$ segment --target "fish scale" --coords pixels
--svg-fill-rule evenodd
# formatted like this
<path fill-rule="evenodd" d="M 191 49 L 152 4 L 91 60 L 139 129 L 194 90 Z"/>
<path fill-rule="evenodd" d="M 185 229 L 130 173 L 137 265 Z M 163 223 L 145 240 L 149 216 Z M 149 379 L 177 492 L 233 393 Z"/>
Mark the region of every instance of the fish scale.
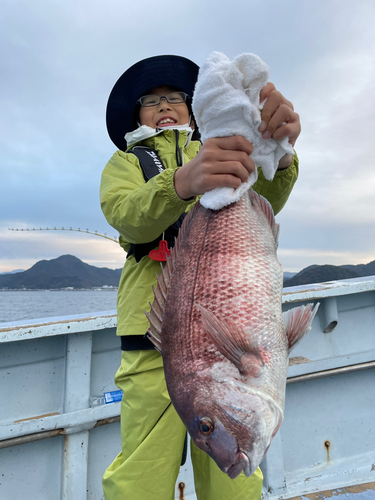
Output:
<path fill-rule="evenodd" d="M 205 241 L 206 260 L 211 262 L 211 266 L 203 267 L 196 289 L 205 284 L 211 287 L 205 293 L 208 303 L 216 297 L 216 283 L 220 283 L 220 294 L 217 298 L 221 304 L 223 314 L 234 313 L 233 305 L 237 311 L 240 307 L 232 299 L 239 296 L 247 314 L 250 306 L 262 308 L 262 295 L 268 294 L 267 285 L 268 281 L 266 278 L 261 260 L 257 255 L 260 246 L 258 232 L 251 231 L 251 224 L 239 225 L 239 219 L 244 218 L 240 216 L 236 222 L 234 215 L 227 216 L 226 212 L 239 211 L 245 204 L 246 198 L 244 198 L 236 205 L 232 205 L 222 210 L 217 216 L 213 215 L 212 226 L 210 233 L 211 237 Z M 238 316 L 244 321 L 248 320 L 248 315 L 242 310 Z M 211 275 L 211 270 L 215 270 L 215 276 Z M 222 219 L 227 224 L 221 224 Z M 241 211 L 245 212 L 246 207 Z M 227 251 L 230 246 L 230 253 Z M 254 294 L 252 289 L 256 290 Z"/>
<path fill-rule="evenodd" d="M 276 353 L 277 346 L 284 351 L 284 360 L 286 350 L 285 333 L 275 326 L 275 321 L 281 322 L 281 307 L 282 273 L 281 267 L 277 261 L 275 243 L 269 225 L 264 219 L 263 214 L 258 214 L 251 206 L 249 197 L 245 196 L 237 203 L 223 209 L 217 213 L 211 211 L 210 230 L 207 234 L 204 246 L 205 261 L 211 265 L 202 264 L 202 270 L 197 279 L 194 301 L 213 311 L 217 311 L 220 316 L 237 321 L 246 328 L 250 328 L 258 338 L 260 344 L 268 349 L 273 349 L 274 355 L 270 363 L 278 361 Z M 199 314 L 194 324 L 196 329 L 193 335 L 203 336 L 203 328 Z M 221 283 L 219 294 L 216 293 L 215 286 L 217 282 Z M 281 371 L 276 369 L 268 374 L 269 377 Z M 268 383 L 266 387 L 274 387 L 276 380 L 272 384 Z M 275 312 L 275 302 L 281 305 Z M 274 324 L 275 335 L 271 335 Z M 266 323 L 270 323 L 269 328 L 265 328 Z M 200 290 L 205 290 L 203 297 Z M 280 405 L 284 402 L 279 400 Z"/>
<path fill-rule="evenodd" d="M 312 304 L 289 311 L 283 321 L 281 306 L 283 274 L 276 255 L 278 229 L 269 203 L 251 190 L 237 202 L 216 211 L 205 208 L 198 202 L 185 219 L 175 246 L 158 281 L 154 304 L 147 316 L 150 322 L 149 336 L 162 354 L 166 380 L 172 403 L 196 444 L 213 458 L 221 469 L 234 479 L 243 469 L 246 475 L 252 474 L 260 463 L 281 423 L 283 416 L 289 350 L 309 331 L 317 308 L 312 309 Z"/>

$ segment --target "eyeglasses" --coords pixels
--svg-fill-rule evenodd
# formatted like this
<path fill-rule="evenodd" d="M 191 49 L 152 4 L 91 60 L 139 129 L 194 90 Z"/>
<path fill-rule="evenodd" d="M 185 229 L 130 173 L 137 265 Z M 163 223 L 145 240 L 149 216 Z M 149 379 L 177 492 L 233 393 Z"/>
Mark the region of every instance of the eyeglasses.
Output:
<path fill-rule="evenodd" d="M 142 107 L 150 107 L 160 105 L 161 99 L 165 98 L 168 103 L 173 104 L 177 104 L 185 102 L 189 94 L 182 92 L 171 92 L 164 96 L 154 95 L 150 95 L 142 96 L 138 101 Z"/>

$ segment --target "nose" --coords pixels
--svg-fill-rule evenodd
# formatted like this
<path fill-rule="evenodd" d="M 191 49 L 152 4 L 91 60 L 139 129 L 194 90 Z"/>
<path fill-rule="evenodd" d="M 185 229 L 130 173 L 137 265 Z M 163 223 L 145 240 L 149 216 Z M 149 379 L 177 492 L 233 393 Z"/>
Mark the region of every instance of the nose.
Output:
<path fill-rule="evenodd" d="M 168 109 L 169 110 L 171 109 L 168 102 L 167 101 L 165 97 L 161 97 L 161 100 L 158 106 L 158 109 L 161 111 Z"/>

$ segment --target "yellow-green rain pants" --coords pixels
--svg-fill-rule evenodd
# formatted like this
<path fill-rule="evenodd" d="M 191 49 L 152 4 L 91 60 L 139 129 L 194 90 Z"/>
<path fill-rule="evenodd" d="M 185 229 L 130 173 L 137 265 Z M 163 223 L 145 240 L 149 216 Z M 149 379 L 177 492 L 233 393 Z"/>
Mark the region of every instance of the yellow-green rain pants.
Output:
<path fill-rule="evenodd" d="M 155 351 L 123 351 L 121 365 L 116 374 L 115 379 L 116 384 L 123 392 L 121 407 L 121 425 L 122 451 L 108 468 L 103 477 L 103 489 L 106 500 L 173 500 L 175 496 L 175 485 L 179 471 L 183 449 L 186 429 L 171 403 L 166 386 L 161 355 Z M 219 469 L 213 460 L 191 442 L 191 456 L 193 465 L 195 487 L 198 500 L 259 500 L 261 496 L 263 477 L 260 468 L 248 479 L 242 472 L 234 481 Z"/>

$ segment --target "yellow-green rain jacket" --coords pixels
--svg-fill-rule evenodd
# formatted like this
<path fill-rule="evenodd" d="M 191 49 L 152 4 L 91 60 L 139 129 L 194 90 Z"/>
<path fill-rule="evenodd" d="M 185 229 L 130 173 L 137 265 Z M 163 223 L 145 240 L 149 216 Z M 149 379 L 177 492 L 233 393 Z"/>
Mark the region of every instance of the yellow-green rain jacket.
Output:
<path fill-rule="evenodd" d="M 153 148 L 157 152 L 165 167 L 164 171 L 151 179 L 146 183 L 138 160 L 135 154 L 117 151 L 112 157 L 103 171 L 100 190 L 101 206 L 108 223 L 119 232 L 121 246 L 127 253 L 131 244 L 147 243 L 157 238 L 172 224 L 178 219 L 181 213 L 189 211 L 196 201 L 185 201 L 179 198 L 174 188 L 174 174 L 177 168 L 176 155 L 176 134 L 170 129 L 136 144 Z M 160 263 L 152 260 L 146 254 L 138 264 L 132 254 L 125 262 L 119 285 L 117 305 L 117 316 L 118 320 L 117 335 L 144 335 L 149 327 L 148 321 L 143 311 L 149 309 L 149 302 L 153 301 L 152 285 L 156 285 L 156 273 L 160 274 Z M 286 169 L 277 172 L 272 181 L 266 181 L 260 168 L 257 181 L 252 188 L 269 200 L 276 215 L 283 208 L 298 177 L 298 159 L 295 154 L 292 164 Z M 202 145 L 199 141 L 191 141 L 187 146 L 187 132 L 182 130 L 179 133 L 179 146 L 182 150 L 185 164 L 195 157 Z"/>

